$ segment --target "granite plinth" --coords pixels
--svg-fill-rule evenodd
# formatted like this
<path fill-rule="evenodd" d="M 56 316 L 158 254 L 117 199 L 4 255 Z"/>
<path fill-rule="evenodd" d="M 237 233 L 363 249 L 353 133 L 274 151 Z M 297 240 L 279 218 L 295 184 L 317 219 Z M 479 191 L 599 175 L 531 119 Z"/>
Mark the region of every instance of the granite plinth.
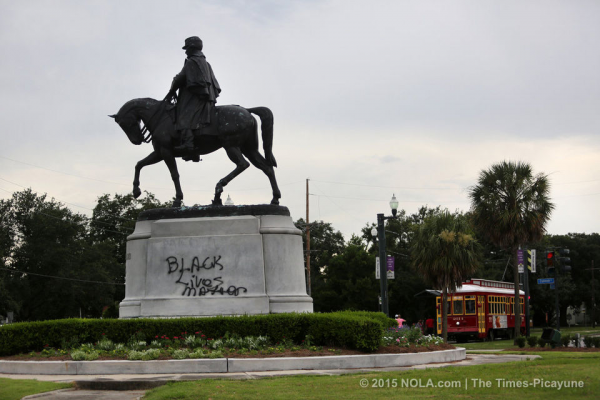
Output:
<path fill-rule="evenodd" d="M 306 293 L 301 233 L 294 225 L 286 207 L 265 205 L 255 206 L 240 206 L 195 207 L 184 209 L 163 209 L 146 211 L 140 215 L 134 232 L 128 237 L 126 268 L 126 295 L 120 306 L 120 318 L 201 316 L 259 314 L 290 312 L 312 312 L 312 300 Z"/>

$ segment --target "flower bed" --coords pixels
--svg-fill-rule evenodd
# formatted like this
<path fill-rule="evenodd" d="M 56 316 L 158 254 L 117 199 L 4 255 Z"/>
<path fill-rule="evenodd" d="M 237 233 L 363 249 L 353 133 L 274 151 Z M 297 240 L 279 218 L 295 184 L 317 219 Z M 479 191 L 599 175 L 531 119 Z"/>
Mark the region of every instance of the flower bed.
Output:
<path fill-rule="evenodd" d="M 188 359 L 213 358 L 242 358 L 295 357 L 341 355 L 357 355 L 366 353 L 356 350 L 338 347 L 316 345 L 313 337 L 309 334 L 299 343 L 295 343 L 290 339 L 284 337 L 279 341 L 274 341 L 266 336 L 243 336 L 227 333 L 222 337 L 214 338 L 208 337 L 201 330 L 192 333 L 182 332 L 178 336 L 157 335 L 148 338 L 142 331 L 138 331 L 128 339 L 126 343 L 116 343 L 104 335 L 95 343 L 79 343 L 78 337 L 63 340 L 60 347 L 54 348 L 47 345 L 42 351 L 3 357 L 8 360 L 64 360 L 85 361 L 118 359 L 125 360 Z M 382 337 L 380 346 L 374 353 L 411 353 L 450 349 L 455 347 L 444 343 L 441 338 L 434 336 L 424 336 L 418 328 L 406 329 L 391 328 L 385 331 Z"/>

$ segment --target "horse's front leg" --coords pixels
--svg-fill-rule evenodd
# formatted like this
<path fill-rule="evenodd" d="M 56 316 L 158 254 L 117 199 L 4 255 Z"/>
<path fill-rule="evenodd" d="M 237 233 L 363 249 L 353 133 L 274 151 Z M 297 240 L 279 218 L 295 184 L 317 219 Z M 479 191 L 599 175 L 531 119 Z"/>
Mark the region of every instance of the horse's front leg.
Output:
<path fill-rule="evenodd" d="M 175 158 L 170 150 L 165 150 L 163 149 L 162 153 L 164 161 L 169 169 L 171 176 L 175 186 L 176 191 L 176 195 L 172 207 L 181 207 L 181 203 L 183 199 L 183 193 L 180 184 L 179 176 L 176 162 Z"/>
<path fill-rule="evenodd" d="M 135 173 L 133 185 L 133 194 L 136 199 L 141 195 L 139 176 L 140 178 L 140 172 L 143 167 L 154 164 L 162 160 L 162 158 L 155 150 L 145 158 L 139 161 L 138 162 L 135 167 Z"/>

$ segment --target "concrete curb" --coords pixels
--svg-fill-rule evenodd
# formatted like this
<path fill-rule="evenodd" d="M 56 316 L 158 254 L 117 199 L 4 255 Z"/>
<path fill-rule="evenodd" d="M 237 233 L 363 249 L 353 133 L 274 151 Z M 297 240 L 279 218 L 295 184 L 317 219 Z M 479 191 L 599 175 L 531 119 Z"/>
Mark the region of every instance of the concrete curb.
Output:
<path fill-rule="evenodd" d="M 398 354 L 376 354 L 345 356 L 245 359 L 238 358 L 177 360 L 132 361 L 121 360 L 111 361 L 14 361 L 0 360 L 0 374 L 47 375 L 109 375 L 132 374 L 179 374 L 244 372 L 267 371 L 352 369 L 398 367 L 434 363 L 460 361 L 466 359 L 466 351 L 463 347 L 458 349 L 420 353 Z"/>

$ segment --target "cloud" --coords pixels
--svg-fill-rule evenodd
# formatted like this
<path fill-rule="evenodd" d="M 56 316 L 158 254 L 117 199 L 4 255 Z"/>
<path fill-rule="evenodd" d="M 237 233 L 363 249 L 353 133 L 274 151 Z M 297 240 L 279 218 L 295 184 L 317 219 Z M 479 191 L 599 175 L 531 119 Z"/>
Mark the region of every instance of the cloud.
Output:
<path fill-rule="evenodd" d="M 596 2 L 473 2 L 349 1 L 184 1 L 174 4 L 157 1 L 95 2 L 33 0 L 0 3 L 0 83 L 0 123 L 4 140 L 0 156 L 83 177 L 75 177 L 0 158 L 0 177 L 71 203 L 92 207 L 99 194 L 131 191 L 134 164 L 151 151 L 149 146 L 132 146 L 112 119 L 107 118 L 131 98 L 164 96 L 185 58 L 181 47 L 186 36 L 199 35 L 204 39 L 206 55 L 223 89 L 219 103 L 271 107 L 275 116 L 274 153 L 278 160 L 277 177 L 283 193 L 282 204 L 289 206 L 294 218 L 305 217 L 305 180 L 310 177 L 314 213 L 350 236 L 387 209 L 392 191 L 399 197 L 401 207 L 412 213 L 421 205 L 468 209 L 466 187 L 474 184 L 480 170 L 504 159 L 529 161 L 536 171 L 551 174 L 557 207 L 549 226 L 550 233 L 597 230 L 600 216 L 596 211 L 600 148 L 596 113 L 600 106 L 600 55 L 595 48 L 600 37 L 600 5 Z M 215 183 L 235 167 L 222 151 L 205 156 L 200 164 L 178 162 L 186 203 L 209 203 Z M 270 201 L 269 182 L 261 172 L 251 167 L 225 188 L 237 204 Z M 167 201 L 175 193 L 167 167 L 159 164 L 142 170 L 142 186 Z M 1 190 L 20 190 L 20 186 L 0 181 Z"/>

